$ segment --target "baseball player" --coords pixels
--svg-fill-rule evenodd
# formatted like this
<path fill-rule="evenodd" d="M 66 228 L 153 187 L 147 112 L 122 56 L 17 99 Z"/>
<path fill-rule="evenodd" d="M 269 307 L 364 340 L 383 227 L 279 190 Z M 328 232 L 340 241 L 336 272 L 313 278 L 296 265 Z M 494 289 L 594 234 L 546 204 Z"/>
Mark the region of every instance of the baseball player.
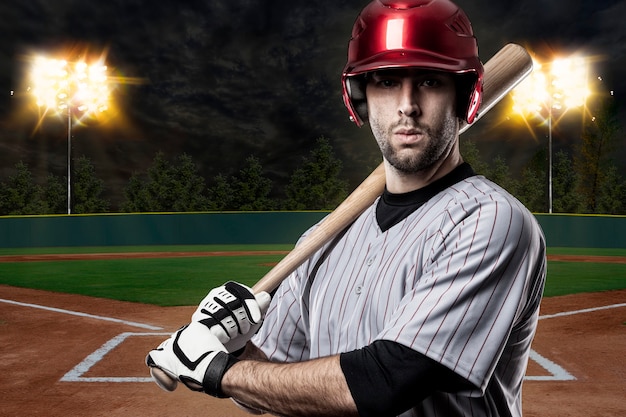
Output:
<path fill-rule="evenodd" d="M 209 292 L 188 324 L 150 353 L 146 360 L 157 381 L 164 389 L 173 390 L 178 380 L 193 389 L 219 397 L 229 397 L 250 412 L 292 416 L 522 416 L 521 387 L 536 326 L 546 270 L 545 241 L 538 223 L 522 204 L 500 187 L 474 172 L 459 152 L 459 122 L 473 122 L 480 104 L 483 72 L 472 27 L 464 12 L 449 0 L 373 0 L 356 19 L 342 80 L 344 101 L 354 122 L 359 126 L 368 122 L 382 153 L 386 176 L 386 190 L 359 218 L 287 278 L 271 298 L 265 293 L 253 295 L 249 288 L 233 282 Z"/>

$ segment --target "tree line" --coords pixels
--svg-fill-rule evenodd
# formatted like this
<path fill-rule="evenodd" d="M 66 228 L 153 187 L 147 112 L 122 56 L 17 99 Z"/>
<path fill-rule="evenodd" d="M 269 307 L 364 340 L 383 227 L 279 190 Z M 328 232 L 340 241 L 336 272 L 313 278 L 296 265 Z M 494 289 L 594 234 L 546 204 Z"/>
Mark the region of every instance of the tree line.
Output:
<path fill-rule="evenodd" d="M 217 174 L 208 187 L 191 156 L 183 153 L 170 162 L 162 152 L 157 153 L 146 172 L 137 172 L 132 175 L 124 189 L 124 200 L 118 210 L 122 212 L 174 212 L 304 210 L 333 210 L 348 194 L 348 181 L 341 177 L 342 163 L 335 155 L 329 139 L 322 137 L 317 140 L 316 146 L 291 175 L 281 198 L 272 197 L 273 183 L 265 174 L 258 158 L 252 155 L 247 158 L 243 167 L 234 175 Z M 30 215 L 67 213 L 67 178 L 49 174 L 44 184 L 37 184 L 28 166 L 20 161 L 15 167 L 15 173 L 0 184 L 0 215 Z M 110 212 L 110 202 L 104 198 L 105 182 L 97 177 L 93 163 L 85 155 L 73 160 L 71 183 L 71 213 L 78 214 Z"/>
<path fill-rule="evenodd" d="M 252 155 L 247 158 L 243 167 L 234 175 L 219 174 L 207 185 L 190 155 L 182 154 L 170 162 L 163 153 L 157 153 L 147 172 L 137 172 L 132 175 L 124 189 L 124 200 L 118 209 L 123 212 L 267 211 L 276 210 L 333 210 L 348 194 L 348 181 L 341 177 L 342 163 L 335 155 L 329 139 L 320 137 L 315 147 L 290 176 L 287 184 L 279 195 L 273 194 L 273 181 L 265 175 L 259 159 Z M 600 110 L 594 121 L 583 133 L 581 142 L 571 153 L 561 150 L 554 154 L 552 166 L 552 207 L 554 213 L 626 214 L 626 182 L 612 157 L 620 140 L 621 130 L 614 101 L 608 101 Z M 548 178 L 545 152 L 539 152 L 517 177 L 512 174 L 505 158 L 497 157 L 488 163 L 482 160 L 475 143 L 461 139 L 462 156 L 473 166 L 474 170 L 501 185 L 535 213 L 548 212 Z M 20 161 L 15 167 L 15 173 L 0 184 L 0 215 L 62 214 L 67 212 L 67 179 L 49 174 L 44 184 L 36 184 L 27 165 Z M 110 203 L 104 198 L 105 182 L 97 177 L 93 164 L 87 157 L 81 156 L 73 161 L 72 186 L 72 214 L 110 212 Z"/>

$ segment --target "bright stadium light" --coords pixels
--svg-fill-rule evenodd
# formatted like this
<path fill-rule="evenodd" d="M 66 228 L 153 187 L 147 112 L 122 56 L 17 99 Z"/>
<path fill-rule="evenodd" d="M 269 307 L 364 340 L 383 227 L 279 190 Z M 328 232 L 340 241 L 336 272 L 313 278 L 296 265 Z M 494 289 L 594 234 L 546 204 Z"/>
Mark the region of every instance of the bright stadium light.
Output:
<path fill-rule="evenodd" d="M 542 118 L 548 125 L 549 159 L 549 213 L 552 213 L 552 128 L 555 121 L 553 120 L 555 112 L 561 113 L 561 118 L 569 109 L 584 106 L 589 95 L 588 78 L 588 67 L 586 58 L 576 56 L 567 58 L 557 59 L 547 64 L 534 63 L 534 71 L 521 84 L 512 91 L 513 111 L 523 116 L 526 121 L 526 116 Z"/>
<path fill-rule="evenodd" d="M 80 120 L 93 117 L 98 113 L 106 111 L 109 106 L 110 92 L 106 66 L 101 59 L 94 63 L 88 63 L 83 60 L 75 62 L 69 62 L 65 60 L 40 57 L 35 57 L 30 76 L 31 90 L 39 107 L 44 109 L 44 115 L 53 112 L 67 117 L 67 213 L 71 215 L 71 140 L 73 119 Z"/>

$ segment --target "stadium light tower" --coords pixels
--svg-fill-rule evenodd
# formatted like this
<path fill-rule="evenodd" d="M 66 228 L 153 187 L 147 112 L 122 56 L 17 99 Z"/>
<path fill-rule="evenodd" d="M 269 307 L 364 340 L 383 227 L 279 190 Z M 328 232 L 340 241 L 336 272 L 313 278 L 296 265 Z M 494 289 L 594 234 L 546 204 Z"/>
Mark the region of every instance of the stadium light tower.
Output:
<path fill-rule="evenodd" d="M 546 64 L 534 63 L 534 71 L 520 85 L 513 90 L 512 95 L 514 102 L 513 111 L 525 118 L 529 115 L 543 119 L 548 124 L 548 138 L 549 170 L 548 180 L 549 190 L 549 213 L 552 213 L 553 192 L 552 161 L 552 126 L 561 119 L 554 120 L 555 113 L 560 113 L 561 117 L 570 109 L 584 106 L 589 94 L 587 79 L 588 75 L 588 67 L 586 58 L 576 56 L 567 58 L 556 59 Z"/>
<path fill-rule="evenodd" d="M 52 112 L 67 117 L 67 214 L 71 214 L 71 150 L 72 126 L 74 118 L 78 120 L 91 117 L 108 109 L 110 93 L 107 74 L 107 67 L 102 60 L 88 65 L 84 60 L 73 62 L 69 62 L 65 60 L 40 57 L 35 57 L 30 77 L 32 94 L 35 96 L 37 105 L 44 110 L 44 115 Z"/>

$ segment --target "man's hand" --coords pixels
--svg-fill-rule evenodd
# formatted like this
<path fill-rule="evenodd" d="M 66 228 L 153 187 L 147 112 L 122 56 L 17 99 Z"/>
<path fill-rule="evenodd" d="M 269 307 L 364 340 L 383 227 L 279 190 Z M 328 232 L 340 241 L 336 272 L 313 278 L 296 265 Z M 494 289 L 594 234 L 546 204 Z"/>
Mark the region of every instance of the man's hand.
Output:
<path fill-rule="evenodd" d="M 201 323 L 210 328 L 212 333 L 223 343 L 227 351 L 231 353 L 236 353 L 245 347 L 246 343 L 256 332 L 260 326 L 271 300 L 270 294 L 264 292 L 254 295 L 249 287 L 235 282 L 227 282 L 226 284 L 210 291 L 200 304 L 192 317 L 192 321 Z"/>
<path fill-rule="evenodd" d="M 146 363 L 150 368 L 151 374 L 157 384 L 164 390 L 173 391 L 179 381 L 186 385 L 191 390 L 204 392 L 217 397 L 224 397 L 221 388 L 221 380 L 226 371 L 238 360 L 227 353 L 226 349 L 212 332 L 204 324 L 193 322 L 173 333 L 171 337 L 162 343 L 155 349 L 149 352 L 146 358 Z"/>

